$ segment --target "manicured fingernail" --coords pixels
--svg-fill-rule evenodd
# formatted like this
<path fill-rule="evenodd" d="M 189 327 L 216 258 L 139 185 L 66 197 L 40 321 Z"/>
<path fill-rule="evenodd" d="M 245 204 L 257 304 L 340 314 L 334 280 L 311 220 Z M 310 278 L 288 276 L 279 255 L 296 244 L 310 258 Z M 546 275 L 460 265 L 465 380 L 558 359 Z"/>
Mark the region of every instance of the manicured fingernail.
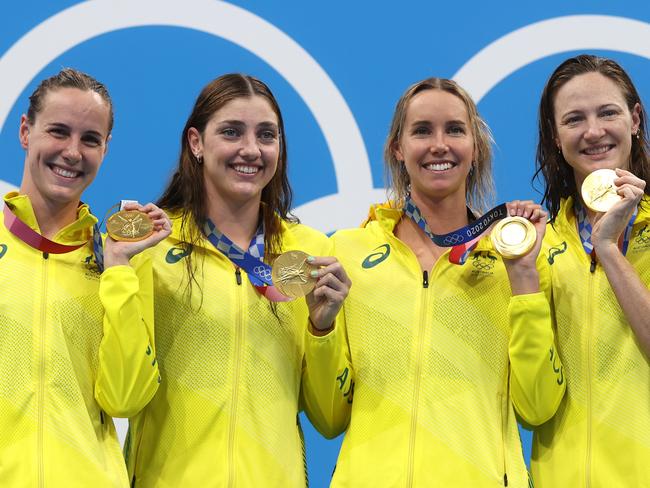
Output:
<path fill-rule="evenodd" d="M 315 259 L 315 257 L 313 256 L 308 256 L 307 259 L 308 262 L 313 262 Z"/>
<path fill-rule="evenodd" d="M 318 277 L 318 271 L 316 270 L 312 270 L 310 273 L 311 277 L 316 278 Z"/>

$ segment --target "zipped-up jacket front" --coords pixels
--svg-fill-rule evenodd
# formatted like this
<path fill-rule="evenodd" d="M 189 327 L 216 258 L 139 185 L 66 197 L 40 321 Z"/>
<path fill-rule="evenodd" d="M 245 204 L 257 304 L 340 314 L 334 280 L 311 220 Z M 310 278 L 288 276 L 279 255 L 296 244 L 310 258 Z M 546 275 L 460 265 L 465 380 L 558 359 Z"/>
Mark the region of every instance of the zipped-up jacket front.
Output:
<path fill-rule="evenodd" d="M 448 262 L 448 252 L 442 255 L 430 271 L 423 272 L 414 253 L 392 233 L 403 214 L 400 210 L 379 207 L 370 213 L 375 217 L 362 229 L 339 231 L 332 238 L 334 252 L 351 278 L 352 287 L 334 331 L 323 337 L 307 336 L 306 355 L 318 404 L 313 406 L 328 423 L 319 428 L 333 437 L 347 428 L 331 486 L 336 487 L 422 487 L 447 486 L 496 487 L 500 486 L 527 487 L 529 483 L 512 403 L 529 423 L 542 423 L 553 414 L 565 389 L 548 357 L 554 342 L 548 303 L 543 293 L 512 297 L 502 258 L 492 249 L 489 239 L 482 239 L 463 266 Z M 513 301 L 535 312 L 536 318 L 523 322 L 520 314 L 511 314 L 511 330 L 508 306 Z"/>
<path fill-rule="evenodd" d="M 307 485 L 302 434 L 298 418 L 302 396 L 310 393 L 301 389 L 304 372 L 304 332 L 308 322 L 308 310 L 304 299 L 271 303 L 254 288 L 244 270 L 239 268 L 205 239 L 189 251 L 179 238 L 180 220 L 174 217 L 172 235 L 154 250 L 152 256 L 155 265 L 156 341 L 163 381 L 158 392 L 144 411 L 132 421 L 126 453 L 132 484 L 136 487 L 299 487 Z M 282 250 L 298 249 L 312 255 L 323 255 L 329 247 L 326 236 L 305 226 L 282 222 Z M 186 259 L 191 251 L 198 281 L 192 283 L 190 302 L 187 295 Z"/>
<path fill-rule="evenodd" d="M 554 418 L 535 431 L 531 469 L 537 488 L 569 487 L 576 488 L 650 488 L 650 366 L 617 300 L 601 265 L 584 251 L 578 232 L 573 199 L 563 200 L 554 225 L 548 225 L 543 248 L 544 264 L 552 278 L 553 309 L 557 324 L 557 339 L 567 384 L 567 394 Z M 644 283 L 650 284 L 650 200 L 644 196 L 634 225 L 626 257 Z"/>
<path fill-rule="evenodd" d="M 0 485 L 10 487 L 127 487 L 128 478 L 111 416 L 132 416 L 150 400 L 158 386 L 158 373 L 153 346 L 152 268 L 144 260 L 136 272 L 129 266 L 113 266 L 100 275 L 94 259 L 91 235 L 96 220 L 84 204 L 78 209 L 78 219 L 53 237 L 56 242 L 73 245 L 90 242 L 67 254 L 47 254 L 30 247 L 0 224 L 0 407 Z M 22 221 L 38 232 L 38 226 L 27 196 L 9 193 L 4 201 Z"/>

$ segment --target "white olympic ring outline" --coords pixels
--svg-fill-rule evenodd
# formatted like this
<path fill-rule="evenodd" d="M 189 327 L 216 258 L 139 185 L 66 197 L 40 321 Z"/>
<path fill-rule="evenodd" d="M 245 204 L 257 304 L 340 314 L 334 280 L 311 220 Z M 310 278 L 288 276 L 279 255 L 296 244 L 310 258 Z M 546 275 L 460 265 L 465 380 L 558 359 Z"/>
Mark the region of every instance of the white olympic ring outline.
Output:
<path fill-rule="evenodd" d="M 124 0 L 91 0 L 77 4 L 50 17 L 27 33 L 8 49 L 0 59 L 0 77 L 5 85 L 0 101 L 0 128 L 23 90 L 44 66 L 69 49 L 96 36 L 124 28 L 161 25 L 189 28 L 222 37 L 250 51 L 278 71 L 297 92 L 311 111 L 323 133 L 335 168 L 338 192 L 311 201 L 296 208 L 295 212 L 307 223 L 326 232 L 346 227 L 355 227 L 365 214 L 369 203 L 385 200 L 385 190 L 373 188 L 371 170 L 364 142 L 353 115 L 343 97 L 325 71 L 302 47 L 272 24 L 242 8 L 215 0 L 187 0 L 181 5 L 173 0 L 141 0 L 135 3 Z M 485 47 L 464 64 L 453 77 L 469 92 L 477 103 L 495 86 L 508 76 L 526 65 L 548 56 L 569 51 L 601 49 L 628 53 L 650 59 L 650 43 L 637 43 L 638 39 L 650 38 L 650 24 L 635 19 L 600 15 L 574 15 L 548 19 L 528 25 L 504 35 Z M 0 180 L 0 191 L 13 185 Z"/>

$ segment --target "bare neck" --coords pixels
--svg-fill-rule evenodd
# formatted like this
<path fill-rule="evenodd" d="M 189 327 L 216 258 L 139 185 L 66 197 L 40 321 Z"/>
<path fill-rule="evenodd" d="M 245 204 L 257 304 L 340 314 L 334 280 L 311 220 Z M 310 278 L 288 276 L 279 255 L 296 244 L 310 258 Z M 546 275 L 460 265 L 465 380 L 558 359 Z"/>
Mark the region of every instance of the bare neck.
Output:
<path fill-rule="evenodd" d="M 253 199 L 249 201 L 240 203 L 226 201 L 220 198 L 211 198 L 209 207 L 207 212 L 208 216 L 221 232 L 227 236 L 242 249 L 247 250 L 251 240 L 255 234 L 258 226 L 260 203 L 259 199 Z"/>
<path fill-rule="evenodd" d="M 38 192 L 34 192 L 24 191 L 21 187 L 21 192 L 29 197 L 39 228 L 42 236 L 51 239 L 62 229 L 76 220 L 79 202 L 77 201 L 62 203 L 45 200 Z"/>
<path fill-rule="evenodd" d="M 433 234 L 444 234 L 462 227 L 468 224 L 468 218 L 464 199 L 451 196 L 438 200 L 422 199 L 414 195 L 413 199 L 420 210 Z M 395 235 L 413 251 L 420 265 L 423 270 L 430 270 L 446 249 L 438 246 L 431 241 L 412 219 L 402 219 L 397 225 Z"/>
<path fill-rule="evenodd" d="M 456 194 L 437 200 L 421 198 L 415 195 L 412 197 L 426 221 L 429 227 L 434 234 L 444 234 L 462 227 L 468 224 L 465 196 Z"/>

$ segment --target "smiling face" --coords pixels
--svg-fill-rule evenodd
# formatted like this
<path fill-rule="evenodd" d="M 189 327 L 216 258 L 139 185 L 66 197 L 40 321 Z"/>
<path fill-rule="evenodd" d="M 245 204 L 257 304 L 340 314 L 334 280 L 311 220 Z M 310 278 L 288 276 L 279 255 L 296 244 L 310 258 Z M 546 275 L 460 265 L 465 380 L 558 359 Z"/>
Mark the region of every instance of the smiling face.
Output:
<path fill-rule="evenodd" d="M 462 100 L 453 94 L 439 89 L 428 89 L 414 95 L 408 104 L 401 137 L 395 149 L 395 155 L 398 160 L 403 161 L 410 180 L 411 194 L 416 200 L 445 198 L 452 195 L 465 200 L 466 180 L 471 168 L 474 152 L 474 139 L 470 126 L 467 110 Z"/>
<path fill-rule="evenodd" d="M 41 110 L 36 114 L 33 123 L 29 122 L 27 116 L 22 115 L 19 136 L 22 147 L 26 150 L 26 155 L 21 192 L 29 196 L 32 202 L 42 202 L 52 207 L 71 205 L 77 205 L 83 192 L 94 179 L 106 153 L 109 138 L 110 108 L 106 102 L 98 93 L 74 88 L 60 88 L 49 91 L 44 97 Z"/>
<path fill-rule="evenodd" d="M 272 178 L 277 169 L 280 151 L 278 119 L 271 105 L 263 96 L 255 96 L 237 98 L 227 103 L 212 116 L 202 134 L 192 127 L 188 132 L 188 140 L 193 153 L 203 158 L 203 171 L 208 201 L 219 200 L 242 203 L 248 203 L 254 200 L 259 203 L 262 191 Z"/>
<path fill-rule="evenodd" d="M 612 169 L 617 168 L 628 169 L 633 137 L 639 129 L 640 119 L 640 107 L 637 103 L 630 112 L 621 90 L 613 80 L 597 72 L 590 72 L 573 77 L 558 89 L 553 102 L 556 137 L 555 143 L 561 150 L 565 160 L 572 167 L 578 189 L 586 176 L 597 169 L 606 168 Z"/>

